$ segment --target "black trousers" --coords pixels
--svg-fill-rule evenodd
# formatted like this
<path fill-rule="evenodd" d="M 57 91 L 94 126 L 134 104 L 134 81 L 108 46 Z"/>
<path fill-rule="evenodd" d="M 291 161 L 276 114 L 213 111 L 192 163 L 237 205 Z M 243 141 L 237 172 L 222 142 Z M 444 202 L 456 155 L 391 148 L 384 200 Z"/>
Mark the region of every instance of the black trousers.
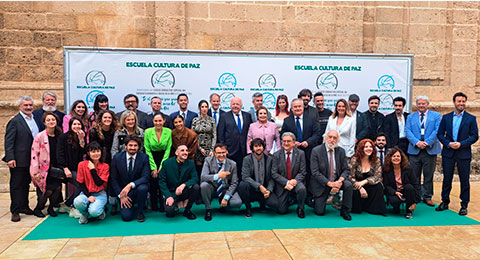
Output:
<path fill-rule="evenodd" d="M 412 204 L 416 202 L 416 190 L 413 185 L 409 184 L 406 184 L 401 192 L 405 198 L 406 208 L 406 213 L 410 212 L 408 209 Z M 387 195 L 387 199 L 394 209 L 399 209 L 400 205 L 405 202 L 400 200 L 397 195 Z"/>
<path fill-rule="evenodd" d="M 139 213 L 143 213 L 143 209 L 147 198 L 147 194 L 149 189 L 147 184 L 141 184 L 137 186 L 136 185 L 135 189 L 131 189 L 127 196 L 132 199 L 132 207 L 130 208 L 120 208 L 120 214 L 123 221 L 130 221 L 134 219 Z M 134 206 L 135 203 L 137 203 L 137 207 Z"/>
<path fill-rule="evenodd" d="M 383 187 L 382 183 L 378 183 L 374 185 L 367 184 L 362 187 L 367 191 L 368 198 L 361 198 L 359 190 L 354 190 L 352 198 L 352 213 L 360 213 L 363 211 L 373 214 L 377 214 L 386 215 L 386 204 L 384 198 L 384 194 Z"/>
<path fill-rule="evenodd" d="M 150 176 L 149 180 L 150 180 L 149 190 L 150 196 L 150 201 L 151 207 L 153 211 L 157 211 L 159 208 L 159 200 L 160 202 L 160 209 L 163 209 L 164 202 L 162 198 L 162 194 L 159 185 L 158 177 L 154 178 Z M 152 151 L 152 153 L 157 169 L 161 169 L 161 162 L 163 158 L 165 151 Z"/>
<path fill-rule="evenodd" d="M 278 203 L 277 213 L 280 214 L 284 214 L 288 213 L 288 209 L 290 205 L 291 196 L 292 197 L 296 197 L 298 208 L 303 209 L 304 209 L 305 201 L 307 194 L 307 190 L 305 186 L 302 182 L 298 182 L 296 186 L 290 191 L 284 189 L 280 195 L 278 195 L 279 205 Z"/>
<path fill-rule="evenodd" d="M 460 190 L 461 207 L 467 207 L 470 200 L 470 184 L 469 180 L 471 159 L 464 159 L 448 158 L 442 157 L 442 163 L 443 171 L 444 175 L 442 185 L 442 191 L 441 195 L 442 197 L 442 201 L 448 204 L 450 202 L 450 198 L 449 198 L 452 186 L 452 182 L 454 174 L 454 168 L 456 163 L 458 171 L 460 182 Z"/>
<path fill-rule="evenodd" d="M 314 212 L 318 215 L 323 215 L 325 214 L 326 204 L 329 194 L 330 196 L 331 187 L 326 186 L 322 194 L 318 197 L 314 197 Z M 352 206 L 353 186 L 351 182 L 348 180 L 344 180 L 343 184 L 342 185 L 341 190 L 343 190 L 343 194 L 342 207 L 344 207 L 351 210 Z"/>
<path fill-rule="evenodd" d="M 248 182 L 242 181 L 241 181 L 237 189 L 239 194 L 247 209 L 251 209 L 251 202 L 253 201 L 257 201 L 261 203 L 259 204 L 265 204 L 270 208 L 277 209 L 278 207 L 278 199 L 276 195 L 272 192 L 270 192 L 270 195 L 266 200 L 264 196 L 260 191 L 261 190 L 256 189 L 249 184 Z"/>
<path fill-rule="evenodd" d="M 73 204 L 74 199 L 79 195 L 81 191 L 79 185 L 79 184 L 77 181 L 77 171 L 71 171 L 73 177 L 65 179 L 65 182 L 67 186 L 69 182 L 70 183 L 75 187 L 75 192 L 70 196 L 69 196 L 65 202 L 65 205 L 71 207 Z"/>
<path fill-rule="evenodd" d="M 186 207 L 184 208 L 187 210 L 191 209 L 192 206 L 195 202 L 199 196 L 200 192 L 199 184 L 195 184 L 189 188 L 188 187 L 184 188 L 182 194 L 176 197 L 174 203 L 170 206 L 169 206 L 165 204 L 165 208 L 166 216 L 169 217 L 174 217 L 175 215 L 175 204 L 179 201 L 183 201 L 188 199 L 188 202 Z"/>
<path fill-rule="evenodd" d="M 18 214 L 21 210 L 29 208 L 29 200 L 28 198 L 29 194 L 29 190 L 31 179 L 28 167 L 16 167 L 14 168 L 10 168 L 10 196 L 11 200 L 10 211 L 13 214 Z"/>

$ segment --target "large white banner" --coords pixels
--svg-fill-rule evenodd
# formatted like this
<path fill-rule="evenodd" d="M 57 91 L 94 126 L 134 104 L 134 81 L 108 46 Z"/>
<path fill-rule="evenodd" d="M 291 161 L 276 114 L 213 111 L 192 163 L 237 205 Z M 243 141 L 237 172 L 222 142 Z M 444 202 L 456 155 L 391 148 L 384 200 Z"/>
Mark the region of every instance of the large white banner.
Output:
<path fill-rule="evenodd" d="M 111 109 L 117 112 L 124 110 L 123 98 L 126 94 L 133 93 L 139 97 L 139 110 L 150 112 L 150 97 L 157 96 L 162 97 L 162 109 L 166 114 L 178 110 L 176 99 L 178 94 L 186 93 L 190 99 L 189 110 L 198 111 L 198 102 L 203 99 L 207 100 L 212 92 L 220 95 L 223 109 L 229 110 L 230 101 L 233 96 L 242 97 L 244 110 L 252 109 L 251 95 L 257 91 L 264 94 L 264 104 L 273 112 L 278 95 L 285 94 L 291 99 L 296 97 L 300 89 L 307 88 L 314 93 L 320 91 L 324 94 L 326 107 L 333 109 L 337 100 L 342 98 L 347 99 L 350 94 L 354 93 L 360 96 L 360 111 L 368 110 L 367 99 L 373 95 L 378 95 L 381 100 L 379 111 L 386 114 L 393 111 L 393 99 L 399 95 L 407 99 L 406 110 L 410 110 L 411 102 L 413 55 L 377 55 L 355 54 L 229 52 L 144 49 L 119 49 L 76 47 L 64 47 L 65 82 L 65 107 L 67 111 L 76 99 L 85 100 L 91 112 L 96 95 L 102 93 L 108 96 Z"/>

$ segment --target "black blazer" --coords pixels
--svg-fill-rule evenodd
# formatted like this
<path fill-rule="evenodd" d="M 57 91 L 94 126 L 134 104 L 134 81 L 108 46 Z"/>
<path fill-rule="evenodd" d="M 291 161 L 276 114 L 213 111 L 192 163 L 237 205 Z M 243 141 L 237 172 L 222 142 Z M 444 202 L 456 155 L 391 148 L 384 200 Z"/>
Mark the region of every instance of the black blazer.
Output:
<path fill-rule="evenodd" d="M 242 158 L 247 154 L 246 149 L 246 144 L 247 136 L 250 124 L 252 123 L 250 114 L 246 112 L 242 111 L 241 112 L 243 120 L 242 130 L 243 131 L 239 132 L 235 117 L 232 111 L 230 111 L 223 114 L 220 118 L 219 123 L 217 127 L 217 138 L 218 142 L 226 145 L 228 149 L 229 154 L 229 158 L 234 158 L 237 156 L 241 156 Z"/>
<path fill-rule="evenodd" d="M 16 162 L 16 167 L 29 167 L 31 158 L 31 151 L 33 140 L 32 132 L 29 127 L 20 113 L 19 113 L 11 119 L 8 123 L 6 127 L 5 140 L 5 155 L 2 160 L 6 162 L 13 160 L 17 161 Z M 40 128 L 37 121 L 35 120 L 37 123 L 37 127 Z"/>
<path fill-rule="evenodd" d="M 212 108 L 210 108 L 207 113 L 207 115 L 212 117 L 213 118 Z M 226 111 L 225 111 L 221 109 L 219 109 L 220 119 L 222 115 L 223 116 Z"/>
<path fill-rule="evenodd" d="M 145 153 L 139 151 L 137 153 L 133 169 L 134 175 L 133 179 L 129 177 L 128 173 L 127 158 L 125 151 L 116 154 L 112 160 L 110 168 L 111 180 L 112 185 L 115 195 L 118 196 L 123 188 L 130 182 L 134 182 L 136 187 L 141 184 L 149 184 L 150 171 L 149 158 Z"/>
<path fill-rule="evenodd" d="M 387 144 L 387 148 L 391 148 L 399 144 L 399 133 L 397 116 L 396 116 L 395 112 L 392 113 L 387 115 L 384 120 L 384 129 L 386 137 Z M 407 118 L 409 114 L 409 113 L 404 112 L 403 114 L 405 121 L 405 126 L 406 124 Z"/>
<path fill-rule="evenodd" d="M 192 122 L 195 117 L 198 117 L 198 114 L 192 111 L 188 110 L 187 109 L 186 118 L 184 118 L 185 122 L 185 127 L 190 128 L 191 128 L 191 126 Z M 178 111 L 171 113 L 170 116 L 172 119 L 181 113 Z"/>
<path fill-rule="evenodd" d="M 254 154 L 252 153 L 244 157 L 242 165 L 242 180 L 250 184 L 251 187 L 257 190 L 261 184 L 268 190 L 272 192 L 275 184 L 273 178 L 271 178 L 272 162 L 272 158 L 268 155 L 264 154 L 262 158 L 265 166 L 264 175 L 259 176 L 259 179 L 256 179 L 254 165 L 254 160 L 257 160 Z"/>
<path fill-rule="evenodd" d="M 138 125 L 145 130 L 149 128 L 154 127 L 153 121 L 154 115 L 154 113 L 150 113 L 143 117 L 143 122 L 142 122 Z M 173 129 L 174 128 L 172 119 L 169 115 L 163 114 L 165 113 L 159 112 L 163 115 L 164 119 L 164 127 L 166 127 L 173 130 Z M 141 127 L 144 126 L 145 128 Z"/>
<path fill-rule="evenodd" d="M 57 158 L 57 163 L 60 168 L 67 168 L 72 171 L 77 171 L 78 165 L 83 159 L 84 154 L 85 156 L 85 149 L 78 145 L 75 149 L 72 144 L 68 144 L 67 140 L 68 138 L 68 132 L 60 135 L 58 138 L 56 150 Z M 85 136 L 84 141 L 86 146 L 87 142 Z"/>
<path fill-rule="evenodd" d="M 368 133 L 368 124 L 367 119 L 365 114 L 357 110 L 356 117 L 356 136 L 357 142 L 366 138 Z"/>
<path fill-rule="evenodd" d="M 386 196 L 387 195 L 391 196 L 395 195 L 395 192 L 397 192 L 397 187 L 393 170 L 388 172 L 387 173 L 384 169 L 382 172 L 383 178 L 383 183 Z M 416 189 L 418 185 L 417 179 L 416 179 L 414 174 L 410 167 L 406 167 L 408 168 L 402 170 L 401 174 L 402 184 L 404 186 L 408 184 L 412 184 Z"/>
<path fill-rule="evenodd" d="M 137 110 L 137 117 L 138 123 L 140 128 L 145 129 L 146 129 L 144 123 L 148 121 L 144 118 L 147 116 L 147 113 L 143 112 L 144 111 Z M 117 118 L 120 122 L 121 114 L 127 110 L 123 110 L 123 111 L 116 113 Z"/>
<path fill-rule="evenodd" d="M 306 158 L 310 159 L 309 157 L 312 149 L 317 145 L 321 135 L 319 128 L 318 120 L 312 117 L 308 114 L 304 113 L 303 116 L 303 124 L 302 128 L 303 134 L 303 141 L 307 141 L 308 145 L 307 149 L 299 148 L 306 151 Z M 292 112 L 287 118 L 286 117 L 282 126 L 281 135 L 286 132 L 292 132 L 296 136 L 298 142 L 298 136 L 295 119 L 295 117 Z"/>
<path fill-rule="evenodd" d="M 38 110 L 34 110 L 32 113 L 39 129 L 39 132 L 45 130 L 45 126 L 43 123 L 42 118 L 45 111 L 42 109 L 36 109 Z M 57 115 L 59 119 L 57 123 L 57 127 L 58 125 L 62 129 L 63 119 L 65 115 L 63 112 L 56 110 L 52 112 Z"/>
<path fill-rule="evenodd" d="M 464 111 L 463 117 L 460 124 L 457 137 L 457 141 L 461 143 L 460 149 L 455 150 L 451 149 L 448 145 L 449 143 L 454 141 L 453 138 L 453 116 L 454 112 L 448 113 L 443 116 L 439 127 L 437 137 L 443 145 L 442 156 L 446 158 L 471 159 L 472 157 L 471 146 L 479 139 L 476 117 L 469 113 Z"/>
<path fill-rule="evenodd" d="M 311 164 L 310 162 L 312 176 L 310 179 L 310 192 L 315 196 L 320 196 L 324 191 L 329 181 L 330 173 L 330 168 L 328 156 L 325 144 L 323 144 L 314 148 L 313 148 L 311 156 Z M 344 149 L 340 147 L 336 147 L 334 150 L 335 162 L 335 181 L 342 177 L 347 180 L 350 173 L 350 169 L 348 165 L 347 160 Z"/>

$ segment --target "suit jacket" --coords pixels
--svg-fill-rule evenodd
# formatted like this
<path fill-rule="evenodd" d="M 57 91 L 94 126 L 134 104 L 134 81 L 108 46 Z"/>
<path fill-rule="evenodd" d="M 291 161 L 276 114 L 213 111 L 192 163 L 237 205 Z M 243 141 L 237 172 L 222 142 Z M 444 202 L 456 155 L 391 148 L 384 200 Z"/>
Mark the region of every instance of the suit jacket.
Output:
<path fill-rule="evenodd" d="M 452 112 L 444 115 L 441 121 L 437 135 L 438 138 L 443 145 L 442 153 L 442 157 L 451 158 L 455 157 L 459 159 L 472 159 L 471 145 L 475 143 L 479 139 L 478 132 L 478 128 L 476 120 L 476 117 L 469 113 L 464 110 L 458 133 L 457 140 L 461 145 L 459 149 L 455 150 L 449 147 L 449 142 L 454 142 L 453 135 L 453 116 L 455 112 Z"/>
<path fill-rule="evenodd" d="M 256 114 L 256 110 L 253 108 L 248 111 L 248 112 L 251 116 L 251 118 L 252 122 L 256 122 L 257 121 Z M 273 120 L 270 112 L 268 111 L 267 110 L 268 115 L 267 120 L 273 122 Z"/>
<path fill-rule="evenodd" d="M 368 126 L 368 130 L 366 138 L 373 140 L 371 141 L 375 141 L 377 134 L 384 131 L 384 122 L 385 116 L 381 113 L 377 111 L 375 114 L 370 112 L 369 110 L 368 110 L 363 113 L 366 120 Z"/>
<path fill-rule="evenodd" d="M 278 196 L 285 190 L 284 188 L 288 180 L 287 178 L 287 174 L 285 150 L 283 148 L 273 154 L 272 169 L 272 178 L 274 179 L 275 183 L 274 193 Z M 305 153 L 297 148 L 293 148 L 291 156 L 291 170 L 292 178 L 296 179 L 298 183 L 299 182 L 303 182 L 306 174 L 306 166 Z"/>
<path fill-rule="evenodd" d="M 110 169 L 111 181 L 115 196 L 118 196 L 124 187 L 131 182 L 134 182 L 136 188 L 141 184 L 149 184 L 150 172 L 149 159 L 147 155 L 141 151 L 137 152 L 133 168 L 133 177 L 130 177 L 128 173 L 128 165 L 126 152 L 125 151 L 116 154 L 112 160 Z"/>
<path fill-rule="evenodd" d="M 224 170 L 232 173 L 223 180 L 222 185 L 223 189 L 226 190 L 225 195 L 232 197 L 235 192 L 236 192 L 238 184 L 238 180 L 237 167 L 236 163 L 232 159 L 225 158 L 223 165 Z M 208 182 L 212 184 L 215 182 L 214 177 L 221 169 L 218 168 L 217 160 L 215 156 L 205 158 L 204 163 L 201 174 L 201 182 Z"/>
<path fill-rule="evenodd" d="M 11 119 L 8 123 L 6 127 L 4 146 L 5 151 L 5 155 L 2 160 L 6 162 L 13 160 L 17 161 L 16 162 L 16 167 L 30 167 L 31 155 L 31 149 L 34 137 L 33 138 L 32 133 L 29 127 L 20 113 L 19 113 Z M 40 128 L 37 121 L 35 120 L 37 123 L 37 127 Z"/>
<path fill-rule="evenodd" d="M 147 113 L 143 112 L 144 111 L 137 110 L 136 115 L 137 113 L 137 117 L 138 123 L 140 128 L 145 129 L 146 129 L 146 125 L 144 125 L 147 121 L 145 117 L 147 116 Z M 127 110 L 123 110 L 123 111 L 116 113 L 116 115 L 119 121 L 121 121 L 120 120 L 122 113 L 126 111 Z M 153 122 L 152 125 L 153 127 Z"/>
<path fill-rule="evenodd" d="M 324 191 L 329 181 L 330 173 L 330 166 L 327 152 L 325 143 L 321 145 L 316 147 L 312 150 L 311 159 L 311 170 L 312 176 L 310 180 L 310 192 L 315 196 L 320 196 Z M 334 181 L 335 181 L 342 177 L 346 180 L 350 173 L 350 169 L 348 165 L 347 160 L 344 149 L 340 147 L 336 147 L 334 150 L 335 164 L 335 176 Z"/>
<path fill-rule="evenodd" d="M 424 140 L 428 145 L 426 149 L 427 153 L 431 155 L 435 155 L 441 153 L 441 147 L 439 142 L 437 136 L 438 131 L 441 120 L 441 114 L 432 110 L 428 110 L 427 116 L 425 124 L 425 131 Z M 420 140 L 421 136 L 421 129 L 419 115 L 419 111 L 413 113 L 407 118 L 406 125 L 406 129 L 405 129 L 407 138 L 409 139 L 408 154 L 415 155 L 419 154 L 420 150 L 416 145 Z"/>
<path fill-rule="evenodd" d="M 366 138 L 368 134 L 368 124 L 367 119 L 364 113 L 361 113 L 361 112 L 357 110 L 356 113 L 356 138 L 358 141 L 362 140 Z"/>
<path fill-rule="evenodd" d="M 161 191 L 165 198 L 171 197 L 176 198 L 175 189 L 182 184 L 184 184 L 189 188 L 198 183 L 198 175 L 196 171 L 194 162 L 188 159 L 184 161 L 180 174 L 178 170 L 177 156 L 168 159 L 163 162 L 161 170 L 159 174 L 159 184 Z"/>
<path fill-rule="evenodd" d="M 317 145 L 320 138 L 321 134 L 319 130 L 318 120 L 310 116 L 306 112 L 303 115 L 303 123 L 302 127 L 303 141 L 307 141 L 308 145 L 307 149 L 299 148 L 305 151 L 307 157 L 309 158 L 312 149 Z M 298 136 L 295 118 L 292 112 L 284 121 L 280 135 L 281 136 L 286 132 L 292 132 L 296 136 L 298 142 Z M 316 112 L 317 116 L 319 114 Z"/>
<path fill-rule="evenodd" d="M 42 109 L 36 109 L 38 110 L 34 110 L 32 113 L 39 129 L 39 132 L 45 130 L 45 126 L 43 123 L 43 122 L 42 118 L 45 111 Z M 59 120 L 57 122 L 57 127 L 58 125 L 61 129 L 63 124 L 63 119 L 65 115 L 63 112 L 56 110 L 52 112 L 57 115 Z"/>
<path fill-rule="evenodd" d="M 258 190 L 259 186 L 262 185 L 269 191 L 273 192 L 275 184 L 274 180 L 271 176 L 272 164 L 272 158 L 268 155 L 264 154 L 262 158 L 264 162 L 265 168 L 263 174 L 259 174 L 259 179 L 257 179 L 255 175 L 254 164 L 254 160 L 257 160 L 254 154 L 250 154 L 243 158 L 242 169 L 242 180 L 250 184 L 254 189 Z"/>
<path fill-rule="evenodd" d="M 154 127 L 153 121 L 154 113 L 150 113 L 143 117 L 143 122 L 141 122 L 140 121 L 139 126 L 145 130 L 149 128 Z M 164 118 L 164 127 L 168 127 L 166 128 L 172 129 L 174 128 L 172 118 L 168 115 L 165 114 L 161 112 Z"/>
<path fill-rule="evenodd" d="M 396 115 L 395 112 L 391 112 L 393 113 L 387 115 L 384 120 L 384 129 L 386 137 L 387 144 L 387 148 L 391 148 L 399 144 L 399 131 L 398 120 Z M 406 124 L 409 113 L 403 112 L 403 116 L 405 120 L 405 126 Z"/>
<path fill-rule="evenodd" d="M 250 114 L 246 112 L 242 111 L 241 112 L 243 120 L 242 130 L 243 131 L 239 132 L 235 117 L 232 111 L 228 111 L 220 119 L 219 123 L 217 127 L 217 136 L 218 142 L 226 145 L 228 149 L 230 158 L 235 158 L 236 156 L 240 156 L 243 158 L 246 154 L 246 144 L 247 136 L 250 124 L 252 123 Z"/>
<path fill-rule="evenodd" d="M 397 192 L 397 186 L 394 173 L 393 170 L 388 172 L 384 171 L 383 172 L 383 182 L 385 194 L 391 196 L 395 195 L 395 192 Z M 414 186 L 414 187 L 418 186 L 417 177 L 416 179 L 415 175 L 412 170 L 408 167 L 407 168 L 402 170 L 401 173 L 402 185 L 404 186 L 408 184 L 410 184 Z"/>
<path fill-rule="evenodd" d="M 186 114 L 185 123 L 185 127 L 190 128 L 191 128 L 191 126 L 193 118 L 197 117 L 199 115 L 193 111 L 187 110 Z M 170 116 L 172 119 L 172 121 L 174 117 L 180 114 L 180 112 L 178 111 L 171 113 Z"/>
<path fill-rule="evenodd" d="M 221 109 L 219 109 L 219 115 L 217 115 L 217 121 L 219 122 L 220 119 L 224 114 L 225 113 L 227 112 Z M 213 115 L 212 108 L 210 108 L 207 113 L 207 115 L 213 118 Z M 218 125 L 218 124 L 216 121 L 217 125 Z"/>

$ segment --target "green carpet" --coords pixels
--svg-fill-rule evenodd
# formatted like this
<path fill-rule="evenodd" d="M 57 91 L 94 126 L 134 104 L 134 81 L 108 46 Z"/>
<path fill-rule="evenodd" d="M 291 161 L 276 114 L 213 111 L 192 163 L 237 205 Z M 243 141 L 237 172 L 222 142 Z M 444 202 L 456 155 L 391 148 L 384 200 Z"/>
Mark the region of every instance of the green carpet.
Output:
<path fill-rule="evenodd" d="M 352 221 L 346 221 L 341 218 L 338 211 L 327 205 L 326 216 L 316 216 L 311 208 L 306 207 L 306 218 L 300 220 L 296 215 L 294 205 L 290 209 L 290 213 L 286 215 L 278 215 L 272 211 L 264 212 L 259 212 L 258 208 L 253 208 L 253 218 L 245 218 L 242 210 L 232 210 L 223 214 L 214 209 L 212 221 L 208 222 L 204 220 L 204 205 L 195 205 L 192 210 L 197 216 L 196 220 L 191 221 L 179 214 L 173 218 L 167 219 L 164 213 L 154 212 L 145 212 L 146 220 L 143 224 L 136 221 L 123 222 L 119 215 L 113 216 L 108 215 L 106 219 L 102 221 L 94 219 L 90 219 L 89 223 L 84 225 L 78 224 L 78 219 L 68 217 L 68 214 L 60 214 L 55 218 L 49 217 L 28 234 L 23 240 L 100 237 L 126 236 L 205 232 L 285 229 L 322 228 L 380 227 L 397 226 L 433 226 L 456 225 L 478 225 L 480 222 L 464 216 L 459 216 L 457 212 L 449 210 L 441 212 L 436 212 L 433 207 L 429 207 L 422 203 L 417 206 L 412 219 L 408 220 L 401 215 L 393 215 L 390 208 L 388 216 L 379 216 L 366 213 L 358 214 L 352 214 Z"/>

